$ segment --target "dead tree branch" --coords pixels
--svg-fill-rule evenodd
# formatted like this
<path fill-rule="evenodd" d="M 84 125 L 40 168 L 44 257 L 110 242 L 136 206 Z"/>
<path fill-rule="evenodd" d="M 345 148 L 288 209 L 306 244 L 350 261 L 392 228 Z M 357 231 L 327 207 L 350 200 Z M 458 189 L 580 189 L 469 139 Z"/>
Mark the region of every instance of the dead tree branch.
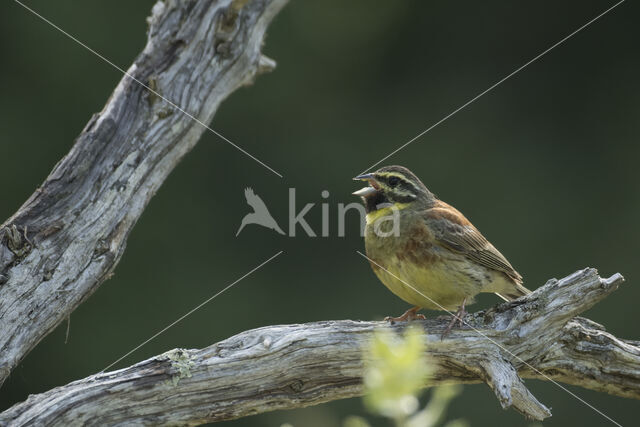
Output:
<path fill-rule="evenodd" d="M 388 327 L 400 332 L 406 325 L 389 326 L 384 322 L 327 321 L 307 324 L 272 326 L 247 331 L 201 350 L 174 350 L 117 371 L 98 374 L 34 396 L 0 414 L 0 425 L 83 424 L 91 425 L 194 424 L 232 419 L 278 409 L 290 409 L 360 395 L 363 369 L 362 347 L 375 328 Z M 640 399 L 640 342 L 618 339 L 590 320 L 575 317 L 617 289 L 624 279 L 618 274 L 602 280 L 594 269 L 584 269 L 560 280 L 553 279 L 527 297 L 467 316 L 466 320 L 476 331 L 468 326 L 455 330 L 444 341 L 439 337 L 450 319 L 440 318 L 419 322 L 424 326 L 428 352 L 435 365 L 431 384 L 487 382 L 503 407 L 512 407 L 529 418 L 542 419 L 550 416 L 550 410 L 528 391 L 521 378 L 550 379 L 620 396 Z"/>
<path fill-rule="evenodd" d="M 287 0 L 164 0 L 156 2 L 150 18 L 147 44 L 116 88 L 102 111 L 94 115 L 77 139 L 71 151 L 59 162 L 46 180 L 17 212 L 0 227 L 0 385 L 28 352 L 98 288 L 112 273 L 123 253 L 128 235 L 151 198 L 183 156 L 193 148 L 206 128 L 176 109 L 175 104 L 204 123 L 209 123 L 221 102 L 240 86 L 250 83 L 257 74 L 273 69 L 275 63 L 260 53 L 267 26 Z"/>

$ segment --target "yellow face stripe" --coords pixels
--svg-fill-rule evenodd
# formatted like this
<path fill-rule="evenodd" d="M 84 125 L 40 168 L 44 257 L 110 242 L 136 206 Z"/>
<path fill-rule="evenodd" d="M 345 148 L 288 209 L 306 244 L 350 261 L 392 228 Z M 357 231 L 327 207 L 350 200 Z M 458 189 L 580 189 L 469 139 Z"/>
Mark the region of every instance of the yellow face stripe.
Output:
<path fill-rule="evenodd" d="M 391 177 L 396 177 L 401 179 L 408 180 L 405 176 L 399 173 L 391 172 L 380 172 L 382 173 L 378 173 L 377 175 L 388 178 Z"/>
<path fill-rule="evenodd" d="M 406 196 L 416 196 L 419 191 L 418 186 L 416 183 L 401 173 L 393 172 L 381 172 L 376 174 L 379 178 L 384 178 L 384 180 L 378 180 L 379 185 L 383 188 L 389 191 L 399 195 Z M 394 177 L 399 179 L 403 182 L 410 184 L 412 186 L 414 191 L 410 191 L 399 186 L 393 188 L 388 185 L 385 181 L 392 177 Z"/>

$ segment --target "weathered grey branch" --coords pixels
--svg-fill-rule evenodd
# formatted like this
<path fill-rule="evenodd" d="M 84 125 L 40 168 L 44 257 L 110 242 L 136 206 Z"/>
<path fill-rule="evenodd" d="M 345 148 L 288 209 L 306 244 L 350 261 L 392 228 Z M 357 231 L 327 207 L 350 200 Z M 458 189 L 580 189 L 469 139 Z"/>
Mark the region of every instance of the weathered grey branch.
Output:
<path fill-rule="evenodd" d="M 34 396 L 0 414 L 0 425 L 59 424 L 117 425 L 156 424 L 194 424 L 231 419 L 273 410 L 294 408 L 360 395 L 363 366 L 361 348 L 375 328 L 388 327 L 400 332 L 406 325 L 389 326 L 384 322 L 329 321 L 298 325 L 269 326 L 245 332 L 201 350 L 173 350 L 121 370 L 95 375 Z M 586 319 L 574 317 L 611 293 L 624 281 L 620 274 L 602 280 L 594 269 L 585 269 L 560 280 L 553 280 L 526 297 L 469 316 L 465 319 L 476 331 L 467 326 L 455 330 L 442 341 L 440 336 L 449 319 L 440 318 L 419 322 L 424 326 L 428 352 L 435 364 L 432 384 L 487 382 L 494 391 L 503 407 L 511 406 L 528 417 L 542 419 L 551 414 L 529 391 L 520 378 L 550 379 L 630 398 L 640 399 L 640 342 L 621 340 L 606 332 L 603 327 Z"/>
<path fill-rule="evenodd" d="M 66 157 L 57 164 L 48 178 L 19 210 L 0 227 L 0 385 L 22 358 L 110 276 L 123 253 L 129 233 L 149 201 L 174 167 L 196 143 L 204 130 L 203 126 L 177 110 L 160 97 L 166 98 L 203 122 L 209 123 L 221 101 L 240 86 L 250 83 L 257 74 L 273 69 L 275 63 L 260 53 L 266 28 L 287 0 L 164 0 L 156 2 L 150 19 L 147 45 L 127 72 L 155 92 L 155 94 L 127 76 L 122 79 L 101 112 L 93 116 Z"/>

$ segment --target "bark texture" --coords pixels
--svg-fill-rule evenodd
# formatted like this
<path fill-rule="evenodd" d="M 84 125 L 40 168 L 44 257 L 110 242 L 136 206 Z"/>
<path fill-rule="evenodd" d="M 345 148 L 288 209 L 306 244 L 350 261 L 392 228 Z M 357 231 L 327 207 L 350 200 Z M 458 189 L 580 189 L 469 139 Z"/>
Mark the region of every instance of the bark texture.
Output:
<path fill-rule="evenodd" d="M 128 235 L 150 199 L 184 155 L 192 149 L 205 129 L 202 123 L 209 123 L 221 101 L 240 86 L 250 83 L 257 74 L 272 69 L 276 64 L 260 53 L 266 28 L 287 0 L 165 0 L 156 2 L 149 20 L 148 40 L 145 47 L 116 88 L 102 111 L 94 115 L 77 139 L 71 151 L 59 162 L 46 180 L 17 212 L 0 227 L 0 385 L 28 352 L 61 322 L 105 280 L 110 277 L 125 248 Z M 178 110 L 176 105 L 198 119 L 199 123 Z"/>
<path fill-rule="evenodd" d="M 363 370 L 362 348 L 375 328 L 390 328 L 400 333 L 406 324 L 390 326 L 385 322 L 366 322 L 345 320 L 293 325 L 270 326 L 247 331 L 200 350 L 176 349 L 121 370 L 98 374 L 29 398 L 0 414 L 0 425 L 79 424 L 93 425 L 194 424 L 232 419 L 278 409 L 290 409 L 360 395 Z M 625 280 L 618 273 L 607 279 L 600 278 L 594 269 L 584 269 L 560 280 L 553 279 L 529 295 L 465 317 L 468 325 L 455 330 L 442 341 L 440 335 L 450 320 L 446 317 L 418 322 L 424 326 L 428 353 L 436 366 L 431 384 L 486 382 L 495 393 L 501 406 L 513 408 L 530 418 L 543 419 L 551 415 L 548 408 L 532 395 L 523 383 L 522 378 L 558 381 L 629 398 L 640 399 L 640 342 L 619 339 L 606 332 L 604 327 L 584 318 L 575 317 L 614 291 Z"/>

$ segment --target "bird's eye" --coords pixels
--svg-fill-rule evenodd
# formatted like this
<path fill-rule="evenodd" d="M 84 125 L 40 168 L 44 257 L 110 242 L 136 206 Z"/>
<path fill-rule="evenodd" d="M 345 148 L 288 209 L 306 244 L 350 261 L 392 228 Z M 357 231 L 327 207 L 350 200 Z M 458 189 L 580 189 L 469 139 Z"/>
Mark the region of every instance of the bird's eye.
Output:
<path fill-rule="evenodd" d="M 395 176 L 391 176 L 388 180 L 388 184 L 392 187 L 396 187 L 400 182 L 400 180 L 399 178 Z"/>

